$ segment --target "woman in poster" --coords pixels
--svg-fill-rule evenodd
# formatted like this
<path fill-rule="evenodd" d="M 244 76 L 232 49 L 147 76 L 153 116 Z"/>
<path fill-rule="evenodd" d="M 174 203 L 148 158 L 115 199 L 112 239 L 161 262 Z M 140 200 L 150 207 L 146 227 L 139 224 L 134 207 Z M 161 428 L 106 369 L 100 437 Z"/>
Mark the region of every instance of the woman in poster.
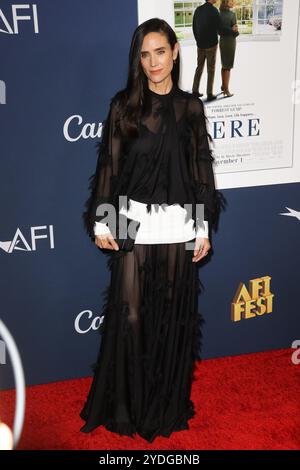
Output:
<path fill-rule="evenodd" d="M 235 27 L 231 34 L 222 35 L 220 32 L 220 39 L 219 43 L 222 67 L 221 73 L 222 79 L 222 84 L 221 89 L 223 93 L 226 97 L 230 97 L 234 95 L 229 91 L 229 87 L 230 73 L 234 65 L 234 61 L 236 48 L 236 37 L 239 35 L 236 17 L 236 15 L 231 9 L 234 5 L 233 0 L 221 0 L 220 11 L 221 32 L 223 27 L 226 31 L 230 30 L 234 25 Z"/>
<path fill-rule="evenodd" d="M 91 194 L 84 217 L 88 232 L 100 249 L 105 249 L 111 274 L 110 283 L 104 293 L 103 322 L 101 326 L 101 345 L 91 387 L 80 415 L 86 422 L 80 431 L 87 433 L 102 425 L 112 432 L 132 436 L 137 433 L 151 443 L 157 436 L 170 436 L 171 432 L 189 428 L 188 421 L 195 413 L 190 396 L 194 367 L 199 355 L 202 319 L 198 309 L 198 282 L 197 263 L 210 252 L 209 230 L 216 227 L 223 196 L 215 189 L 213 167 L 213 162 L 202 101 L 179 88 L 178 83 L 180 68 L 179 47 L 175 33 L 166 21 L 154 18 L 139 25 L 133 35 L 130 50 L 127 86 L 113 97 L 103 131 L 97 167 L 91 181 Z M 127 252 L 120 250 L 102 216 L 96 214 L 97 206 L 109 203 L 121 213 L 140 222 L 133 249 Z M 196 216 L 196 206 L 204 204 L 204 219 Z M 119 195 L 127 195 L 125 206 L 120 203 Z M 185 210 L 184 204 L 191 204 L 192 211 Z M 193 248 L 185 249 L 189 240 Z"/>

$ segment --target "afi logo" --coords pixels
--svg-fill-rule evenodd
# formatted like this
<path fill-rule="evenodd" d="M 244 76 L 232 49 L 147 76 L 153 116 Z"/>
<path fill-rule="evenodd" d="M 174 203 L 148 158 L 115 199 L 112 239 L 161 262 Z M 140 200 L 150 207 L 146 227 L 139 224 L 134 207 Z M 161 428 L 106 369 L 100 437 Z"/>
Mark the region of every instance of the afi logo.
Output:
<path fill-rule="evenodd" d="M 34 33 L 39 34 L 38 18 L 37 11 L 37 4 L 28 5 L 30 4 L 18 4 L 16 5 L 11 5 L 11 10 L 12 8 L 10 22 L 6 17 L 0 8 L 0 32 L 11 34 L 19 34 L 19 21 L 32 21 Z M 22 10 L 26 10 L 27 15 L 22 15 Z M 4 25 L 5 29 L 1 29 Z"/>
<path fill-rule="evenodd" d="M 6 86 L 4 81 L 0 80 L 0 104 L 6 104 Z"/>
<path fill-rule="evenodd" d="M 101 137 L 102 131 L 102 127 L 103 127 L 102 123 L 97 124 L 93 123 L 86 123 L 82 125 L 83 121 L 82 116 L 78 115 L 73 115 L 68 118 L 65 123 L 63 129 L 63 133 L 66 140 L 72 142 L 78 141 L 81 138 L 85 139 L 92 138 Z"/>
<path fill-rule="evenodd" d="M 31 227 L 30 229 L 31 235 L 29 243 L 19 228 L 17 230 L 12 240 L 8 241 L 0 241 L 0 248 L 8 253 L 11 253 L 16 250 L 23 251 L 37 251 L 37 245 L 36 241 L 40 239 L 47 239 L 49 243 L 50 249 L 54 249 L 54 244 L 53 225 L 45 226 L 39 226 Z"/>

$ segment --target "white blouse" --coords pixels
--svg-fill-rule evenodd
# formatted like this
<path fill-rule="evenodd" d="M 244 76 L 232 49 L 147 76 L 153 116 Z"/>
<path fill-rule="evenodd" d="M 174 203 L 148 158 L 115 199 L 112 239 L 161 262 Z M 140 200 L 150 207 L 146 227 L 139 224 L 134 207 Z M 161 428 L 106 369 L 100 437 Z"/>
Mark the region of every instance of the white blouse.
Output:
<path fill-rule="evenodd" d="M 196 231 L 193 227 L 193 218 L 185 223 L 186 209 L 177 204 L 169 205 L 164 205 L 164 209 L 159 205 L 157 211 L 153 207 L 151 212 L 147 212 L 147 204 L 130 199 L 129 209 L 121 208 L 119 212 L 127 216 L 132 219 L 140 221 L 141 223 L 136 235 L 135 244 L 149 244 L 172 243 L 185 242 L 193 239 L 197 237 L 209 238 L 208 229 L 208 222 L 204 220 L 204 228 L 199 228 Z M 107 223 L 95 222 L 94 227 L 94 235 L 104 235 L 110 233 Z"/>

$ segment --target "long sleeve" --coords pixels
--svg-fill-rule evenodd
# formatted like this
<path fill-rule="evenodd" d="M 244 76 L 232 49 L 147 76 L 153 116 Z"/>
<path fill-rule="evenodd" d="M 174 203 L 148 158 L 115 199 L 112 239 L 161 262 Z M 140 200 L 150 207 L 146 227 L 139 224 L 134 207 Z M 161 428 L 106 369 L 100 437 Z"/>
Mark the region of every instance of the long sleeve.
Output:
<path fill-rule="evenodd" d="M 114 204 L 114 200 L 113 196 L 115 187 L 118 177 L 120 159 L 122 148 L 122 141 L 118 126 L 118 106 L 114 97 L 111 101 L 109 112 L 102 129 L 102 134 L 101 141 L 98 145 L 98 157 L 96 170 L 91 179 L 89 187 L 91 194 L 85 205 L 87 210 L 83 215 L 85 226 L 88 233 L 93 238 L 95 234 L 106 233 L 110 232 L 108 228 L 101 220 L 107 215 L 105 214 L 99 215 L 99 206 L 104 203 Z"/>
<path fill-rule="evenodd" d="M 223 24 L 222 18 L 219 12 L 216 9 L 216 25 L 218 32 L 219 35 L 224 36 L 232 36 L 233 34 L 233 32 L 231 26 Z"/>
<path fill-rule="evenodd" d="M 219 212 L 221 207 L 224 202 L 224 197 L 221 192 L 216 190 L 215 183 L 213 165 L 214 158 L 208 142 L 213 140 L 207 130 L 206 123 L 206 117 L 203 102 L 196 98 L 192 98 L 189 103 L 188 117 L 192 130 L 189 153 L 189 158 L 192 181 L 191 183 L 197 204 L 204 204 L 204 222 L 207 221 L 209 231 L 216 228 Z M 203 220 L 199 226 L 199 220 L 195 227 L 203 227 Z"/>
<path fill-rule="evenodd" d="M 194 37 L 196 41 L 199 35 L 198 26 L 198 14 L 199 10 L 197 9 L 200 7 L 197 7 L 194 13 L 193 18 L 192 26 L 193 32 Z"/>
<path fill-rule="evenodd" d="M 209 228 L 208 221 L 204 220 L 203 223 L 204 223 L 204 227 L 198 227 L 195 234 L 196 237 L 209 238 Z"/>
<path fill-rule="evenodd" d="M 237 24 L 237 20 L 235 12 L 232 12 L 232 26 L 236 24 Z M 236 37 L 240 34 L 239 31 L 235 31 L 237 32 L 233 32 L 233 36 Z"/>
<path fill-rule="evenodd" d="M 105 223 L 95 221 L 94 228 L 94 234 L 95 236 L 100 235 L 106 235 L 111 233 L 109 228 L 107 224 Z"/>

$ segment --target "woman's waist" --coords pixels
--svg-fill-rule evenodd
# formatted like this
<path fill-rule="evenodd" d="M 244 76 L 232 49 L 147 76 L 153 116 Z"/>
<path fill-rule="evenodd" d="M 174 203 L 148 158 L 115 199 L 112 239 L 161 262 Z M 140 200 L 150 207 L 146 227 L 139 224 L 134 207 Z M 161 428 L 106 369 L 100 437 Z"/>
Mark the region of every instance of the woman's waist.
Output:
<path fill-rule="evenodd" d="M 128 208 L 124 207 L 120 208 L 119 212 L 130 217 L 134 219 L 145 219 L 150 217 L 152 218 L 163 218 L 175 216 L 185 218 L 189 208 L 187 204 L 185 208 L 179 203 L 170 204 L 164 203 L 148 203 L 141 202 L 131 198 L 128 198 Z M 190 204 L 190 209 L 192 206 Z"/>
<path fill-rule="evenodd" d="M 172 210 L 180 208 L 182 212 L 186 210 L 185 207 L 188 208 L 189 204 L 185 203 L 177 202 L 170 204 L 166 202 L 143 202 L 129 197 L 128 199 L 129 205 L 128 203 L 129 209 L 129 210 L 132 209 L 147 210 L 147 207 L 151 207 L 151 209 L 156 209 L 161 210 L 165 209 L 168 210 Z M 192 206 L 192 204 L 189 205 Z"/>

